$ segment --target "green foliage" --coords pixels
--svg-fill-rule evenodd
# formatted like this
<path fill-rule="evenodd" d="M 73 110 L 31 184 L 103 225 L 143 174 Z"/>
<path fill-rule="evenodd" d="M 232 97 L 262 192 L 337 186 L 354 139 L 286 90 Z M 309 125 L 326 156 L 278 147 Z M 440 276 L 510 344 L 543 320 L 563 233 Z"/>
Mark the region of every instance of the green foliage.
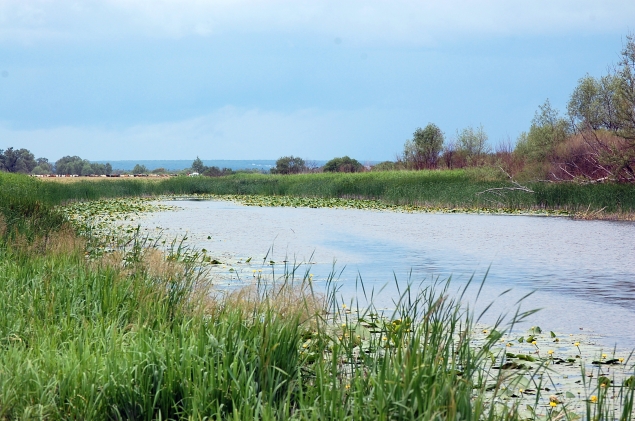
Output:
<path fill-rule="evenodd" d="M 371 167 L 371 171 L 392 171 L 404 169 L 402 165 L 400 163 L 391 161 L 384 161 Z"/>
<path fill-rule="evenodd" d="M 428 169 L 436 167 L 441 152 L 443 147 L 444 139 L 443 133 L 434 123 L 430 123 L 423 129 L 417 128 L 413 134 L 413 138 L 407 141 L 404 147 L 403 159 L 409 167 L 418 170 L 426 168 Z"/>
<path fill-rule="evenodd" d="M 598 80 L 588 75 L 579 81 L 571 96 L 567 107 L 568 115 L 580 131 L 589 128 L 593 130 L 604 129 L 615 131 L 619 130 L 621 125 L 617 115 L 617 96 L 620 84 L 620 79 L 615 75 L 606 75 Z"/>
<path fill-rule="evenodd" d="M 144 165 L 140 164 L 136 164 L 133 169 L 132 172 L 134 174 L 147 174 L 150 172 L 148 168 Z"/>
<path fill-rule="evenodd" d="M 359 172 L 364 169 L 363 165 L 356 160 L 351 158 L 347 156 L 335 158 L 329 161 L 324 165 L 323 170 L 325 172 L 339 172 L 350 173 Z"/>
<path fill-rule="evenodd" d="M 619 86 L 617 94 L 617 116 L 620 121 L 620 125 L 619 134 L 628 139 L 635 145 L 635 34 L 629 34 L 626 38 L 626 44 L 621 53 L 622 58 L 619 64 L 617 75 L 619 78 Z"/>
<path fill-rule="evenodd" d="M 225 168 L 221 169 L 220 168 L 215 166 L 210 166 L 212 167 L 205 167 L 205 169 L 202 175 L 210 177 L 217 177 L 229 175 L 234 173 L 234 171 L 229 168 Z"/>
<path fill-rule="evenodd" d="M 487 143 L 488 137 L 481 124 L 479 127 L 475 129 L 470 126 L 457 133 L 456 140 L 456 144 L 457 152 L 464 155 L 468 160 L 469 163 L 474 163 L 485 154 L 489 153 L 490 149 Z"/>
<path fill-rule="evenodd" d="M 23 148 L 15 150 L 12 146 L 5 151 L 0 150 L 0 171 L 5 171 L 15 173 L 22 173 L 29 174 L 37 165 L 34 155 L 28 150 Z"/>
<path fill-rule="evenodd" d="M 276 162 L 276 166 L 269 171 L 273 174 L 298 174 L 303 172 L 306 170 L 306 166 L 305 162 L 302 158 L 298 157 L 290 156 L 285 156 L 280 158 Z"/>
<path fill-rule="evenodd" d="M 55 173 L 62 175 L 103 175 L 112 173 L 112 168 L 109 163 L 105 164 L 93 163 L 78 156 L 66 156 L 55 162 Z"/>
<path fill-rule="evenodd" d="M 570 123 L 559 115 L 558 111 L 552 108 L 548 98 L 543 105 L 539 106 L 539 111 L 536 111 L 532 124 L 528 133 L 522 133 L 518 139 L 515 152 L 523 156 L 530 162 L 544 162 L 551 156 L 558 145 L 565 141 L 567 137 L 571 134 L 571 127 Z"/>
<path fill-rule="evenodd" d="M 195 160 L 193 162 L 191 166 L 192 171 L 196 172 L 200 174 L 203 174 L 207 168 L 199 157 L 197 156 Z"/>

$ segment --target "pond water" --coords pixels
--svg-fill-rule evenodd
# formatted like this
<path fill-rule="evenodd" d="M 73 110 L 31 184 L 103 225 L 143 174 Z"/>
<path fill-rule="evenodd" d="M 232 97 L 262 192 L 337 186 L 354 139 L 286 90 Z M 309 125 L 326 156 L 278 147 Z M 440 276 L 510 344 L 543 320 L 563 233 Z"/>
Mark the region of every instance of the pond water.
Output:
<path fill-rule="evenodd" d="M 176 210 L 147 214 L 140 222 L 143 229 L 163 231 L 164 237 L 188 236 L 187 243 L 199 249 L 205 248 L 211 256 L 226 264 L 217 270 L 230 285 L 252 282 L 254 269 L 271 270 L 268 261 L 314 262 L 308 266 L 318 288 L 335 266 L 338 276 L 339 294 L 346 300 L 362 297 L 355 278 L 362 277 L 367 294 L 374 289 L 373 301 L 378 307 L 390 309 L 402 288 L 410 281 L 415 289 L 423 288 L 434 280 L 452 276 L 452 290 L 459 290 L 473 275 L 477 285 L 489 270 L 485 285 L 475 306 L 482 308 L 491 302 L 495 303 L 483 321 L 492 323 L 500 313 L 513 310 L 517 301 L 528 293 L 535 292 L 520 305 L 523 310 L 541 308 L 522 328 L 535 325 L 564 334 L 584 332 L 606 347 L 635 348 L 635 222 L 581 221 L 558 217 L 512 216 L 461 214 L 400 213 L 342 209 L 276 208 L 246 206 L 224 201 L 177 201 L 164 204 L 178 206 Z M 474 300 L 478 286 L 473 284 L 466 300 Z M 279 272 L 283 269 L 277 263 L 273 268 Z M 510 292 L 499 298 L 500 293 L 511 288 Z M 243 263 L 251 256 L 251 263 Z"/>

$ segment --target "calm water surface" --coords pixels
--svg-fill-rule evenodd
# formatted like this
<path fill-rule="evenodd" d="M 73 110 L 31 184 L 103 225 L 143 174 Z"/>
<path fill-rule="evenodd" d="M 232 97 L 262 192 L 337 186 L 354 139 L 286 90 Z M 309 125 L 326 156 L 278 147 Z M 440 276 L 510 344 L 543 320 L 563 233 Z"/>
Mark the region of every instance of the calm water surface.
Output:
<path fill-rule="evenodd" d="M 411 280 L 417 288 L 429 285 L 432 279 L 452 277 L 453 290 L 460 289 L 472 275 L 479 282 L 490 267 L 484 289 L 476 305 L 483 307 L 495 299 L 495 304 L 489 313 L 490 322 L 502 312 L 513 310 L 515 301 L 532 291 L 536 292 L 520 305 L 523 310 L 542 308 L 528 323 L 563 333 L 589 333 L 598 343 L 623 348 L 635 348 L 635 222 L 577 221 L 564 218 L 454 214 L 417 214 L 335 209 L 249 207 L 223 201 L 181 201 L 164 203 L 177 206 L 178 210 L 150 214 L 142 219 L 142 227 L 152 230 L 162 229 L 167 237 L 188 235 L 188 244 L 207 250 L 224 263 L 252 257 L 251 265 L 234 265 L 240 283 L 251 280 L 253 270 L 263 269 L 262 260 L 269 251 L 268 261 L 314 262 L 309 268 L 317 281 L 325 279 L 333 268 L 344 269 L 339 279 L 340 294 L 347 300 L 359 295 L 356 289 L 356 277 L 361 276 L 367 291 L 375 290 L 374 303 L 389 309 L 398 295 L 395 278 L 402 288 Z M 473 301 L 477 288 L 473 288 L 469 299 Z M 510 288 L 511 292 L 499 298 L 500 293 Z"/>

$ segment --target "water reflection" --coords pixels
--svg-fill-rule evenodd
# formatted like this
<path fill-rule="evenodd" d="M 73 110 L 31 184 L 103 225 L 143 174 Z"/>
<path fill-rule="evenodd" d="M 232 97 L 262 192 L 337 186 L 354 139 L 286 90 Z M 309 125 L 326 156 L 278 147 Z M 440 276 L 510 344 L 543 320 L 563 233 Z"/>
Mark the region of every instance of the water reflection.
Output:
<path fill-rule="evenodd" d="M 270 261 L 313 261 L 311 268 L 317 279 L 324 279 L 332 269 L 334 260 L 337 267 L 346 266 L 339 284 L 343 295 L 350 297 L 356 294 L 355 279 L 360 274 L 367 289 L 377 291 L 375 301 L 389 308 L 398 293 L 393 280 L 405 283 L 409 279 L 416 282 L 452 276 L 454 285 L 459 288 L 473 275 L 479 281 L 491 267 L 480 303 L 488 303 L 509 287 L 513 292 L 497 300 L 492 312 L 509 310 L 518 299 L 535 289 L 536 293 L 522 305 L 527 309 L 539 307 L 545 309 L 532 318 L 533 323 L 546 325 L 548 329 L 571 333 L 581 328 L 596 332 L 608 346 L 616 342 L 622 347 L 635 347 L 635 223 L 596 221 L 576 221 L 564 218 L 449 214 L 406 214 L 358 210 L 248 207 L 220 201 L 177 201 L 180 211 L 151 214 L 142 221 L 146 228 L 162 227 L 170 235 L 189 233 L 190 243 L 227 258 L 253 258 L 254 264 L 268 252 Z M 252 268 L 243 267 L 235 273 L 248 278 Z"/>

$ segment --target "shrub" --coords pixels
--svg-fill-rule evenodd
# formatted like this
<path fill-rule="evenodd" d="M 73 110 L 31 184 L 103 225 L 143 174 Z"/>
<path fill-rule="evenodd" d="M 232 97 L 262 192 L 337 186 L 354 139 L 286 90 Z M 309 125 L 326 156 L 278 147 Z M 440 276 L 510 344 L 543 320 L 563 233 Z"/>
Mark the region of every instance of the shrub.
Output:
<path fill-rule="evenodd" d="M 335 158 L 329 161 L 324 165 L 323 170 L 325 172 L 344 172 L 348 173 L 359 172 L 363 171 L 364 168 L 362 164 L 358 161 L 347 156 L 343 156 L 345 157 Z"/>

